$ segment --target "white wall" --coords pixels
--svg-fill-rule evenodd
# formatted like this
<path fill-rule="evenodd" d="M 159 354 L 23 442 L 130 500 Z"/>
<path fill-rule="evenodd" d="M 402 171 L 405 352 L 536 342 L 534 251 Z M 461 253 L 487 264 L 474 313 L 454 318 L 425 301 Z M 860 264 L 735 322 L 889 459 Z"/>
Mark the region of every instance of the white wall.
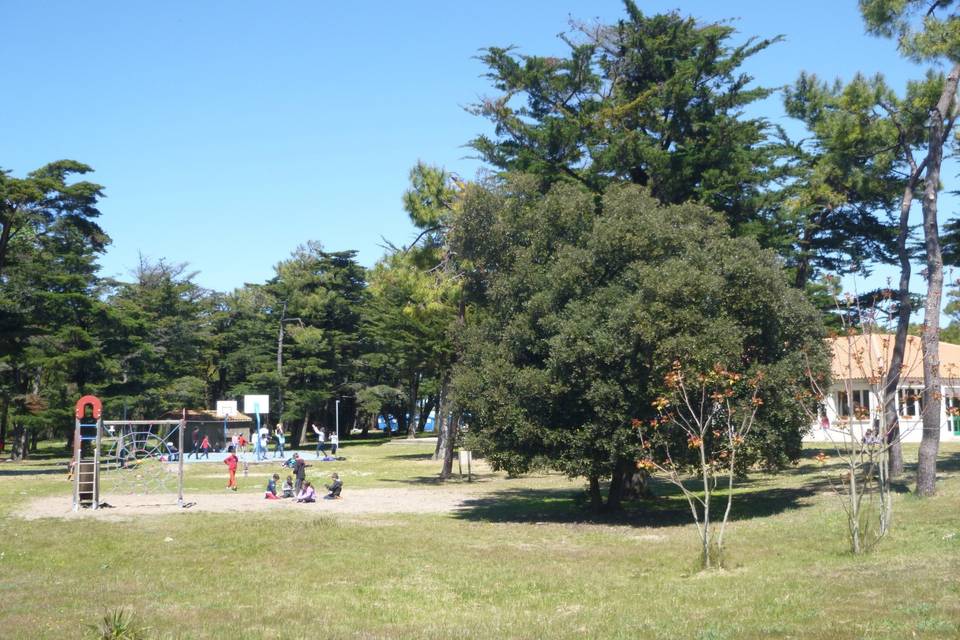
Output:
<path fill-rule="evenodd" d="M 829 397 L 825 399 L 825 411 L 830 427 L 825 429 L 822 423 L 822 419 L 813 425 L 811 430 L 804 438 L 804 442 L 826 442 L 843 440 L 848 431 L 838 429 L 838 425 L 849 425 L 849 430 L 857 439 L 861 439 L 865 431 L 873 427 L 873 417 L 882 403 L 877 394 L 870 392 L 870 408 L 871 418 L 866 420 L 857 420 L 852 417 L 840 422 L 837 404 L 837 394 L 842 391 L 869 390 L 868 384 L 854 382 L 849 385 L 836 384 L 830 387 Z M 901 416 L 899 422 L 902 442 L 920 442 L 922 434 L 922 418 L 918 416 L 914 418 Z M 960 441 L 960 436 L 954 435 L 952 427 L 952 419 L 946 415 L 945 403 L 942 399 L 939 404 L 939 413 L 941 428 L 940 441 Z M 960 388 L 945 388 L 943 390 L 943 396 L 955 395 L 960 396 Z"/>

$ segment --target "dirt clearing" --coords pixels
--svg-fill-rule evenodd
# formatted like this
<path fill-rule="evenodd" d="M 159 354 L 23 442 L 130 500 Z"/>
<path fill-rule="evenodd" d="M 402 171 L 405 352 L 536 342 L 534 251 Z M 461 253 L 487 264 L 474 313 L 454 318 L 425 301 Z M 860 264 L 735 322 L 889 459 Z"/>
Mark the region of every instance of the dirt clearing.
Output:
<path fill-rule="evenodd" d="M 350 490 L 339 500 L 319 500 L 315 503 L 300 504 L 291 499 L 277 500 L 265 500 L 262 493 L 235 493 L 231 492 L 187 494 L 183 498 L 188 508 L 177 508 L 175 495 L 109 495 L 103 499 L 110 507 L 73 511 L 70 495 L 51 496 L 30 500 L 14 511 L 14 515 L 26 519 L 53 518 L 91 518 L 124 520 L 131 516 L 199 513 L 262 512 L 274 510 L 291 510 L 334 515 L 428 513 L 448 513 L 462 508 L 467 500 L 474 499 L 483 493 L 466 489 L 422 489 L 381 488 Z"/>

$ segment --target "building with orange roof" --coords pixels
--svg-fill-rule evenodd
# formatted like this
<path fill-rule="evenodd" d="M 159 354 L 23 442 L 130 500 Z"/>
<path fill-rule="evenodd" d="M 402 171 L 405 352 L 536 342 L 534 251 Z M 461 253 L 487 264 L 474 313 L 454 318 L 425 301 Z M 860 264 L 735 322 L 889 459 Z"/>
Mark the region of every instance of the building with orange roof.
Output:
<path fill-rule="evenodd" d="M 821 416 L 804 440 L 811 441 L 837 440 L 837 433 L 852 431 L 859 439 L 871 428 L 876 433 L 880 431 L 885 380 L 889 369 L 894 340 L 893 334 L 876 333 L 835 336 L 828 339 L 832 354 L 830 391 L 825 390 Z M 925 408 L 922 399 L 923 383 L 921 342 L 918 336 L 907 337 L 896 401 L 902 441 L 919 443 L 922 433 L 922 418 L 926 411 L 936 411 L 941 425 L 941 440 L 960 440 L 960 345 L 939 342 L 940 369 L 942 381 L 941 398 L 936 407 Z"/>

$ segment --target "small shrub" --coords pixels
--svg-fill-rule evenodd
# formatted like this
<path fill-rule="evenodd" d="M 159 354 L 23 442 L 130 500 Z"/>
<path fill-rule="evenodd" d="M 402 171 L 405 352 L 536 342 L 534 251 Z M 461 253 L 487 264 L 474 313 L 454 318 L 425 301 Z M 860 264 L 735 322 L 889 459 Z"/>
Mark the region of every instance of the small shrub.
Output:
<path fill-rule="evenodd" d="M 122 606 L 106 613 L 98 623 L 91 626 L 93 637 L 102 640 L 145 640 L 147 637 L 146 633 L 148 629 L 141 626 L 132 612 L 125 610 Z"/>

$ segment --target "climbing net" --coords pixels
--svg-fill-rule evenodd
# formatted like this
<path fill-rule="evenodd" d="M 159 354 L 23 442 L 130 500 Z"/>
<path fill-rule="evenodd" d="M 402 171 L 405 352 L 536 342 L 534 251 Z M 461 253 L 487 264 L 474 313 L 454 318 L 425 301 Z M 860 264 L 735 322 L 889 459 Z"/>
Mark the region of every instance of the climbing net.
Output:
<path fill-rule="evenodd" d="M 101 478 L 109 492 L 127 495 L 138 495 L 172 493 L 176 492 L 179 478 L 179 465 L 175 463 L 179 453 L 176 448 L 179 425 L 166 423 L 153 424 L 117 423 L 108 425 L 107 430 L 112 432 L 112 440 L 107 440 L 109 448 L 103 457 Z"/>

